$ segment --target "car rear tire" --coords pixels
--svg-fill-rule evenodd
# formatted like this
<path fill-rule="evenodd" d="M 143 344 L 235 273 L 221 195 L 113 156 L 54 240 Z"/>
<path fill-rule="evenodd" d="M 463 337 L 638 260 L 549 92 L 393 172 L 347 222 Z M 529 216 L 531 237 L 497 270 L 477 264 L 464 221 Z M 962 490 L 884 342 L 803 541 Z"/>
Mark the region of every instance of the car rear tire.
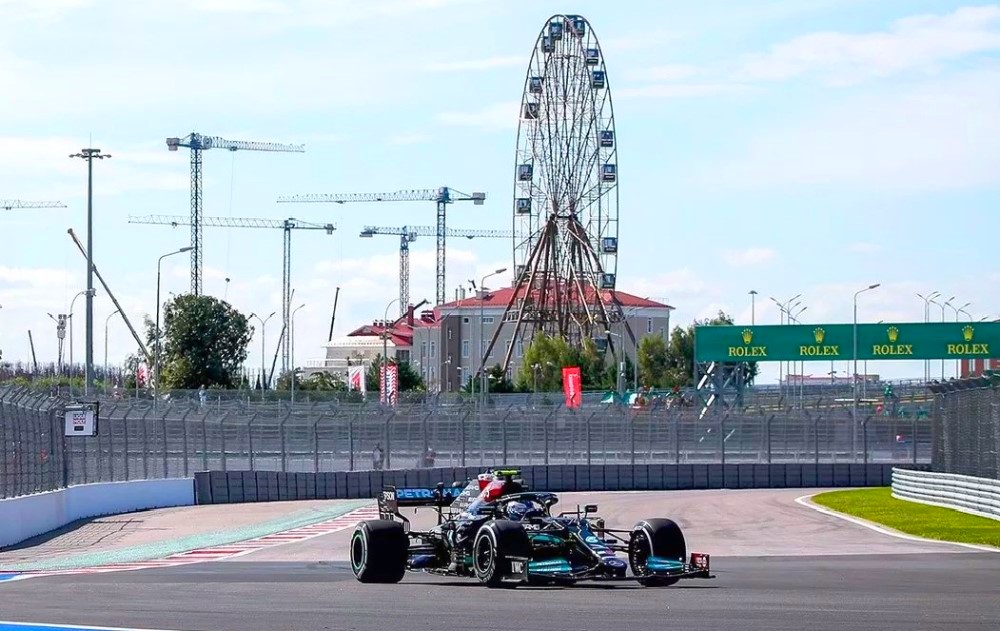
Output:
<path fill-rule="evenodd" d="M 526 564 L 531 552 L 531 544 L 526 532 L 520 523 L 507 520 L 492 520 L 480 527 L 473 544 L 473 567 L 476 575 L 480 582 L 489 587 L 501 587 L 510 570 L 510 559 L 523 559 Z"/>
<path fill-rule="evenodd" d="M 402 524 L 391 520 L 368 520 L 360 523 L 352 536 L 350 552 L 351 567 L 357 579 L 363 583 L 398 583 L 405 574 L 409 543 L 409 539 Z"/>
<path fill-rule="evenodd" d="M 653 576 L 646 567 L 646 562 L 650 556 L 654 556 L 684 562 L 686 558 L 686 543 L 680 527 L 671 519 L 646 519 L 636 524 L 632 531 L 629 543 L 629 560 L 632 571 L 639 579 L 640 584 L 649 587 L 663 587 L 675 584 L 680 579 L 667 577 Z"/>

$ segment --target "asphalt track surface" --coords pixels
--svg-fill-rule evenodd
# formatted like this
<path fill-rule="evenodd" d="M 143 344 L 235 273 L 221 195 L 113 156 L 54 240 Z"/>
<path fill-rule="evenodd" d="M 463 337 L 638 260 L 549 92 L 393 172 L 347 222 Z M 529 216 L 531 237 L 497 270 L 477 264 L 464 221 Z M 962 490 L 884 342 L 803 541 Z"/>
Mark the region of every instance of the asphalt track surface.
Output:
<path fill-rule="evenodd" d="M 1000 554 L 941 544 L 894 538 L 794 503 L 804 491 L 762 490 L 643 493 L 564 494 L 559 509 L 573 508 L 577 502 L 597 503 L 610 525 L 626 527 L 643 517 L 670 516 L 685 529 L 690 550 L 712 553 L 715 580 L 689 580 L 661 590 L 630 584 L 488 590 L 474 582 L 411 573 L 397 586 L 362 585 L 355 580 L 345 560 L 349 530 L 264 550 L 230 561 L 108 574 L 50 577 L 0 584 L 0 619 L 137 628 L 234 631 L 315 629 L 437 631 L 510 628 L 527 630 L 650 629 L 997 629 L 1000 625 Z"/>

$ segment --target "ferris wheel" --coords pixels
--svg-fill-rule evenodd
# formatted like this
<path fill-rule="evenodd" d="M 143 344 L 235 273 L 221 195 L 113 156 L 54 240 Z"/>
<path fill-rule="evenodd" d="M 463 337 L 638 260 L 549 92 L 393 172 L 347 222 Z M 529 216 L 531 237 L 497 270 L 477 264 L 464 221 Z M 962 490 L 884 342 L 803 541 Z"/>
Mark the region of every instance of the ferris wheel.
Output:
<path fill-rule="evenodd" d="M 615 296 L 618 247 L 618 191 L 617 144 L 608 75 L 600 45 L 589 22 L 580 15 L 555 15 L 545 23 L 536 41 L 525 78 L 520 108 L 514 177 L 513 218 L 514 289 L 502 321 L 516 323 L 513 339 L 530 339 L 538 330 L 579 345 L 585 338 L 592 338 L 600 347 L 612 344 L 607 334 L 610 323 L 622 321 L 621 307 Z M 503 363 L 505 370 L 510 365 L 511 349 L 508 345 Z M 490 353 L 501 331 L 498 326 L 488 348 Z"/>

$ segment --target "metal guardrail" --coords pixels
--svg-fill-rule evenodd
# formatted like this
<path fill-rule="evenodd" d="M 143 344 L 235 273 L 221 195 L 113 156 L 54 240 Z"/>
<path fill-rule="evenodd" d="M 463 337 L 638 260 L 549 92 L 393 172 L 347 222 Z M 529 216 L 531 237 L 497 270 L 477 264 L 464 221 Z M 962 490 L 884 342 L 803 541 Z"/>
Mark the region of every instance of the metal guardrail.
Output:
<path fill-rule="evenodd" d="M 894 497 L 907 500 L 959 509 L 1000 520 L 1000 480 L 955 474 L 894 468 L 892 474 L 892 493 Z"/>

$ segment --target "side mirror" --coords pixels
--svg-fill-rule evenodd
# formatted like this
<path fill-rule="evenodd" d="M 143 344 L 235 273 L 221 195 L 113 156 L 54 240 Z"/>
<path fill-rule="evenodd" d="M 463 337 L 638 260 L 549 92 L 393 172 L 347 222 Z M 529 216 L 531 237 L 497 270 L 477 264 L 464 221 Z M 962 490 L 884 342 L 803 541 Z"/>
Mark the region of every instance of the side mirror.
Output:
<path fill-rule="evenodd" d="M 584 510 L 585 514 L 588 513 L 595 513 L 599 510 L 597 505 L 585 505 Z"/>

